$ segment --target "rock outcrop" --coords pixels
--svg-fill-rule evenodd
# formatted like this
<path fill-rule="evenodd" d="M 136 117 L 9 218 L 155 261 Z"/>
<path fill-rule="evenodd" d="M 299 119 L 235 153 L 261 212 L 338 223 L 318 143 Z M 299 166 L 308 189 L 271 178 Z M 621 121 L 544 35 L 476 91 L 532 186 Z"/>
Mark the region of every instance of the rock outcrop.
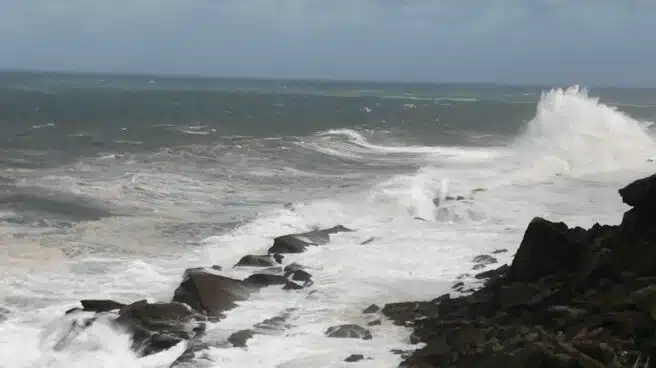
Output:
<path fill-rule="evenodd" d="M 656 362 L 656 203 L 656 175 L 634 182 L 619 191 L 625 203 L 633 207 L 625 214 L 620 226 L 603 226 L 596 224 L 589 229 L 573 228 L 541 218 L 534 218 L 529 224 L 512 264 L 479 274 L 475 277 L 485 281 L 484 286 L 470 294 L 451 299 L 448 295 L 430 301 L 387 304 L 382 312 L 399 325 L 414 326 L 411 342 L 427 344 L 412 353 L 402 362 L 401 367 L 582 367 L 648 367 Z"/>
<path fill-rule="evenodd" d="M 330 240 L 330 235 L 337 233 L 354 231 L 341 225 L 340 225 L 326 229 L 312 231 L 304 233 L 291 234 L 280 236 L 274 239 L 274 243 L 268 251 L 269 254 L 300 253 L 304 252 L 308 246 L 314 246 L 327 244 Z"/>

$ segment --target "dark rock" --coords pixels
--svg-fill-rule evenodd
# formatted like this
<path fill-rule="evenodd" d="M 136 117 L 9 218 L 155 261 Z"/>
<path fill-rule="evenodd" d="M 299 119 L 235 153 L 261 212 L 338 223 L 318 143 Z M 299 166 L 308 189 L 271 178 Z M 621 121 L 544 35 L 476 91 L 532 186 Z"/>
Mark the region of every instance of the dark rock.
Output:
<path fill-rule="evenodd" d="M 183 280 L 179 287 L 175 290 L 173 300 L 174 302 L 185 303 L 195 310 L 215 318 L 221 318 L 224 312 L 237 306 L 236 302 L 248 299 L 250 292 L 248 287 L 241 281 L 230 278 L 202 269 L 187 269 L 183 276 Z"/>
<path fill-rule="evenodd" d="M 305 251 L 308 246 L 315 245 L 322 245 L 327 244 L 330 240 L 330 235 L 341 232 L 349 232 L 354 231 L 341 225 L 339 225 L 332 228 L 312 231 L 304 233 L 284 235 L 274 239 L 274 244 L 268 251 L 269 254 L 274 253 L 284 254 L 285 253 L 301 253 Z"/>
<path fill-rule="evenodd" d="M 260 288 L 269 286 L 274 285 L 283 285 L 287 283 L 287 279 L 281 275 L 270 274 L 264 273 L 256 273 L 243 280 L 244 284 L 250 287 L 256 288 Z"/>
<path fill-rule="evenodd" d="M 285 287 L 284 285 L 283 290 L 299 290 L 304 288 L 304 285 L 292 281 L 288 281 L 285 283 Z"/>
<path fill-rule="evenodd" d="M 459 282 L 455 283 L 452 287 L 452 289 L 456 290 L 461 289 L 464 287 L 464 282 Z"/>
<path fill-rule="evenodd" d="M 297 270 L 295 271 L 291 271 L 286 273 L 284 277 L 291 280 L 296 281 L 302 282 L 305 285 L 309 285 L 312 281 L 312 275 L 309 273 L 303 270 Z"/>
<path fill-rule="evenodd" d="M 370 314 L 378 312 L 380 309 L 380 307 L 379 306 L 375 304 L 371 304 L 371 305 L 364 309 L 363 312 L 365 314 Z"/>
<path fill-rule="evenodd" d="M 234 267 L 271 267 L 281 263 L 284 257 L 279 254 L 273 254 L 271 255 L 247 255 L 241 258 L 238 262 Z"/>
<path fill-rule="evenodd" d="M 536 217 L 529 224 L 510 268 L 508 277 L 516 281 L 533 281 L 549 275 L 574 272 L 582 262 L 585 250 L 585 246 L 579 237 L 563 223 L 555 223 Z"/>
<path fill-rule="evenodd" d="M 645 207 L 656 208 L 656 174 L 655 174 L 648 177 L 637 180 L 620 189 L 619 192 L 623 202 L 628 205 L 634 207 Z"/>
<path fill-rule="evenodd" d="M 232 334 L 228 337 L 228 341 L 235 347 L 246 347 L 247 345 L 247 341 L 254 336 L 254 332 L 252 330 L 248 329 L 246 330 L 241 330 Z"/>
<path fill-rule="evenodd" d="M 114 310 L 118 310 L 125 306 L 125 304 L 113 301 L 114 300 L 94 300 L 90 299 L 88 300 L 81 300 L 80 304 L 81 303 L 84 311 L 97 312 L 97 313 L 110 311 Z"/>
<path fill-rule="evenodd" d="M 370 331 L 360 326 L 352 324 L 346 324 L 344 325 L 334 326 L 327 329 L 325 333 L 326 337 L 341 338 L 352 338 L 368 340 L 373 338 Z"/>
<path fill-rule="evenodd" d="M 204 317 L 195 312 L 185 304 L 177 303 L 157 303 L 149 304 L 144 300 L 123 307 L 116 321 L 119 326 L 133 334 L 133 344 L 132 349 L 140 356 L 150 355 L 170 348 L 183 341 L 191 339 L 205 330 Z"/>
<path fill-rule="evenodd" d="M 447 301 L 451 299 L 449 293 L 446 293 L 430 301 L 433 303 L 439 304 L 439 303 Z"/>
<path fill-rule="evenodd" d="M 480 270 L 486 267 L 485 266 L 484 264 L 477 264 L 472 267 L 472 270 Z"/>
<path fill-rule="evenodd" d="M 304 270 L 305 268 L 305 267 L 301 265 L 296 263 L 293 263 L 288 265 L 283 269 L 284 273 L 294 272 L 300 270 Z"/>
<path fill-rule="evenodd" d="M 357 362 L 364 359 L 364 356 L 361 354 L 352 354 L 343 361 L 348 362 Z"/>
<path fill-rule="evenodd" d="M 491 256 L 487 255 L 479 255 L 474 258 L 473 261 L 475 263 L 486 265 L 497 263 L 498 261 L 497 259 Z"/>
<path fill-rule="evenodd" d="M 382 323 L 382 321 L 378 319 L 376 320 L 374 320 L 367 323 L 368 326 L 372 326 L 381 325 Z"/>
<path fill-rule="evenodd" d="M 508 252 L 508 250 L 506 249 L 497 249 L 492 252 L 492 254 L 500 254 Z"/>
<path fill-rule="evenodd" d="M 364 245 L 368 244 L 372 242 L 376 239 L 375 237 L 371 237 L 366 240 L 360 243 L 360 245 Z"/>

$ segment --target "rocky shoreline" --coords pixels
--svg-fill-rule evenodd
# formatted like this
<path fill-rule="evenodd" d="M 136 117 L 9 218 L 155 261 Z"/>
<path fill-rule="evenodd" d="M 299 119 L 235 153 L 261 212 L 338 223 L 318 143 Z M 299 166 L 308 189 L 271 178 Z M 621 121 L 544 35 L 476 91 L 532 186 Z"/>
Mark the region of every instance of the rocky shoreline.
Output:
<path fill-rule="evenodd" d="M 443 295 L 429 301 L 393 303 L 380 308 L 373 304 L 362 312 L 371 315 L 380 314 L 398 325 L 412 328 L 411 343 L 420 344 L 415 351 L 394 351 L 403 356 L 402 367 L 649 367 L 656 353 L 656 270 L 652 260 L 656 250 L 656 175 L 633 182 L 619 191 L 624 202 L 632 207 L 617 226 L 595 225 L 588 230 L 538 218 L 531 221 L 511 265 L 480 273 L 474 278 L 484 282 L 478 290 L 466 289 L 463 281 L 457 281 L 453 288 L 460 296 Z M 328 244 L 332 234 L 354 231 L 339 225 L 332 228 L 278 236 L 265 254 L 246 254 L 234 266 L 256 270 L 244 280 L 223 276 L 220 266 L 191 268 L 184 271 L 181 282 L 168 302 L 149 303 L 145 300 L 125 304 L 109 300 L 82 300 L 80 306 L 66 311 L 65 316 L 70 322 L 70 329 L 52 344 L 54 350 L 64 349 L 88 326 L 101 321 L 131 334 L 133 351 L 142 358 L 179 346 L 184 353 L 170 367 L 179 366 L 209 346 L 202 340 L 208 323 L 222 321 L 226 313 L 264 287 L 279 287 L 290 292 L 312 292 L 313 278 L 301 264 L 285 263 L 285 254 L 302 253 L 309 247 Z M 287 327 L 290 310 L 262 320 L 251 328 L 233 333 L 227 340 L 228 346 L 245 347 L 253 335 L 282 333 Z M 324 332 L 327 337 L 366 339 L 376 338 L 367 327 L 348 324 L 332 326 Z M 474 271 L 497 262 L 495 255 L 506 250 L 499 250 L 487 255 L 476 256 Z M 367 357 L 353 354 L 340 360 L 354 363 Z M 368 322 L 371 327 L 382 322 L 375 317 Z"/>
<path fill-rule="evenodd" d="M 401 367 L 579 367 L 583 368 L 610 367 L 651 367 L 656 361 L 656 174 L 634 182 L 619 190 L 622 200 L 632 208 L 624 214 L 621 225 L 613 226 L 595 224 L 589 229 L 573 228 L 538 217 L 530 221 L 518 250 L 511 264 L 475 276 L 485 281 L 484 286 L 466 295 L 452 298 L 447 294 L 430 301 L 396 303 L 386 305 L 381 312 L 397 324 L 413 327 L 411 341 L 425 346 L 405 355 Z"/>

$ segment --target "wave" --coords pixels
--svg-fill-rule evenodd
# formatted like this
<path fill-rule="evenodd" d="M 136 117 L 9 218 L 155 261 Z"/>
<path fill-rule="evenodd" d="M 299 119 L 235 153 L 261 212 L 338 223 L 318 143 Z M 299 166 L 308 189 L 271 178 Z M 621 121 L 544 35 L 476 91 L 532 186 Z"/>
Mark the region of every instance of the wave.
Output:
<path fill-rule="evenodd" d="M 639 121 L 613 107 L 600 103 L 598 98 L 588 96 L 587 90 L 575 85 L 566 89 L 554 89 L 543 93 L 537 107 L 536 113 L 523 132 L 511 146 L 524 168 L 533 170 L 535 175 L 582 175 L 621 170 L 637 166 L 656 153 L 654 141 L 647 131 L 650 122 Z"/>

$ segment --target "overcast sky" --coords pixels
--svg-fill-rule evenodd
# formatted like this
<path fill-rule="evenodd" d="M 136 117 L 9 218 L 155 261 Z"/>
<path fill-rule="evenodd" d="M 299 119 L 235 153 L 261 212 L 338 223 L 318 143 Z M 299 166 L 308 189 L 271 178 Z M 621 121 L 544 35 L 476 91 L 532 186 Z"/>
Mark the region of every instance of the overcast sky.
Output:
<path fill-rule="evenodd" d="M 202 75 L 458 82 L 624 84 L 656 84 L 656 0 L 301 0 L 0 0 L 0 68 L 120 72 L 185 73 Z"/>

